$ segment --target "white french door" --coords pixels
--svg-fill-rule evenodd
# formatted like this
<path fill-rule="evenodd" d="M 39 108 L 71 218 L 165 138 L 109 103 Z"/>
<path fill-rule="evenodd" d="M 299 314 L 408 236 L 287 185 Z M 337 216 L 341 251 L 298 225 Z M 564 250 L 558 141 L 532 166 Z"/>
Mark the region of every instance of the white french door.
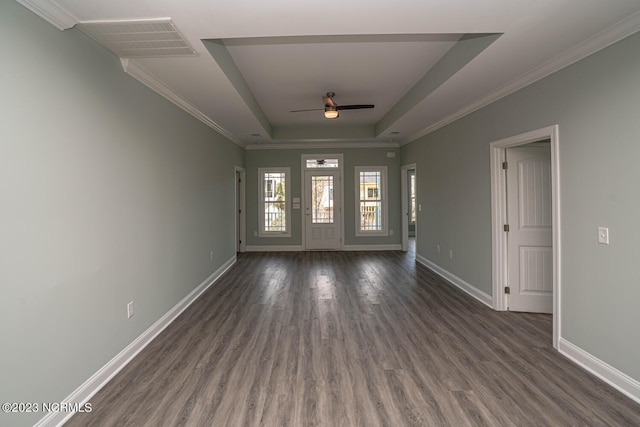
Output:
<path fill-rule="evenodd" d="M 305 250 L 341 250 L 341 219 L 342 221 L 340 171 L 334 170 L 321 169 L 305 171 L 304 190 Z"/>

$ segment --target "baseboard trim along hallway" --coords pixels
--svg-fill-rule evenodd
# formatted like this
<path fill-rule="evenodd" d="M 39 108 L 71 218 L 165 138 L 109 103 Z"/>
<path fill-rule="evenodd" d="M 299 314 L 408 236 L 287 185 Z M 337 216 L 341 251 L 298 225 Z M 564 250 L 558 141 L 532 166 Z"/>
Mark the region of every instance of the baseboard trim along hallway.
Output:
<path fill-rule="evenodd" d="M 495 311 L 415 259 L 415 253 L 396 251 L 306 251 L 242 253 L 234 265 L 91 399 L 91 412 L 78 411 L 64 427 L 127 425 L 154 427 L 158 425 L 326 426 L 485 425 L 640 425 L 640 405 L 552 347 L 552 315 Z"/>
<path fill-rule="evenodd" d="M 636 402 L 640 403 L 640 383 L 632 378 L 609 365 L 584 350 L 561 337 L 559 341 L 558 349 L 560 353 L 575 363 L 613 387 Z"/>
<path fill-rule="evenodd" d="M 493 308 L 493 301 L 492 297 L 455 275 L 446 270 L 424 257 L 416 254 L 416 261 L 430 269 L 452 284 L 477 300 L 491 308 Z"/>
<path fill-rule="evenodd" d="M 236 254 L 228 260 L 172 308 L 86 381 L 66 398 L 61 401 L 69 403 L 73 407 L 81 407 L 92 397 L 132 360 L 185 310 L 215 283 L 236 261 Z M 76 413 L 74 412 L 50 412 L 37 423 L 33 427 L 61 426 Z"/>
<path fill-rule="evenodd" d="M 572 343 L 561 337 L 559 340 L 558 350 L 561 354 L 584 369 L 610 385 L 636 402 L 640 403 L 640 383 L 627 375 L 614 368 Z M 430 269 L 446 280 L 446 281 L 488 306 L 492 308 L 492 297 L 476 288 L 472 285 L 463 280 L 422 256 L 416 254 L 416 261 Z"/>

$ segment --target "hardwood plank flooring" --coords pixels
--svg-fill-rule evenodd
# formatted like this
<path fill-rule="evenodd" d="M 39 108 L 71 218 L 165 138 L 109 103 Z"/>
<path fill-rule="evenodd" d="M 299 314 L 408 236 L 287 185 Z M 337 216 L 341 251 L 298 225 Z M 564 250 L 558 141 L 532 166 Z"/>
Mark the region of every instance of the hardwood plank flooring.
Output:
<path fill-rule="evenodd" d="M 91 399 L 93 412 L 74 415 L 66 426 L 577 426 L 640 426 L 640 406 L 558 354 L 551 346 L 552 316 L 522 313 L 495 312 L 445 282 L 431 271 L 415 263 L 411 253 L 391 252 L 242 253 L 235 265 L 111 381 Z"/>

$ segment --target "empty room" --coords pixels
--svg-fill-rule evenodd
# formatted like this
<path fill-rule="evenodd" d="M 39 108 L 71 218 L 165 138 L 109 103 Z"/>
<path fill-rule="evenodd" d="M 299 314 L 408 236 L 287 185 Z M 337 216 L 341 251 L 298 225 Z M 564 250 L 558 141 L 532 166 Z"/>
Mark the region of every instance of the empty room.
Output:
<path fill-rule="evenodd" d="M 568 0 L 411 1 L 378 4 L 364 1 L 280 2 L 5 0 L 0 2 L 1 99 L 0 108 L 0 420 L 1 426 L 255 426 L 640 425 L 640 274 L 637 266 L 640 236 L 640 4 L 635 0 L 607 2 Z"/>

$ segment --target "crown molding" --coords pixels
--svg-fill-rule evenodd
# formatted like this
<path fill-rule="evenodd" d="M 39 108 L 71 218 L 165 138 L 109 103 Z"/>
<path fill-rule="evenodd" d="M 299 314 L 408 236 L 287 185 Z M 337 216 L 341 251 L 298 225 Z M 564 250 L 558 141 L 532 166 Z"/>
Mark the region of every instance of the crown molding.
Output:
<path fill-rule="evenodd" d="M 76 17 L 58 4 L 52 0 L 15 0 L 20 4 L 36 14 L 50 23 L 60 30 L 63 30 L 71 28 L 80 22 Z"/>
<path fill-rule="evenodd" d="M 350 142 L 346 141 L 342 142 L 317 142 L 312 141 L 308 142 L 276 143 L 256 143 L 250 144 L 245 147 L 246 150 L 259 150 L 282 149 L 335 149 L 358 148 L 399 148 L 401 144 L 393 142 L 378 142 L 374 141 L 364 142 Z"/>
<path fill-rule="evenodd" d="M 216 123 L 194 106 L 189 103 L 184 99 L 161 82 L 145 69 L 128 58 L 120 58 L 123 69 L 125 72 L 151 89 L 176 105 L 222 135 L 236 144 L 244 148 L 244 144 L 239 141 L 230 133 Z"/>
<path fill-rule="evenodd" d="M 415 141 L 467 115 L 544 78 L 619 41 L 640 31 L 640 12 L 636 12 L 604 30 L 569 49 L 484 97 L 414 134 L 409 137 L 404 145 Z"/>

